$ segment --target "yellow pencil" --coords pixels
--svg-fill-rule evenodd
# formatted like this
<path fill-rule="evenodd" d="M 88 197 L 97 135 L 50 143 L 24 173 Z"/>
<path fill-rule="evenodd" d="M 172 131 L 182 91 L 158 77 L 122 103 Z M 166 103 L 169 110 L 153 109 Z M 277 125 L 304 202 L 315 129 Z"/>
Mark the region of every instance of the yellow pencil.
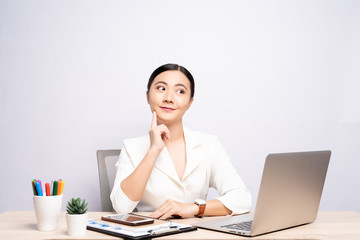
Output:
<path fill-rule="evenodd" d="M 64 194 L 63 193 L 65 182 L 66 181 L 62 180 L 61 189 L 61 190 L 60 194 Z"/>

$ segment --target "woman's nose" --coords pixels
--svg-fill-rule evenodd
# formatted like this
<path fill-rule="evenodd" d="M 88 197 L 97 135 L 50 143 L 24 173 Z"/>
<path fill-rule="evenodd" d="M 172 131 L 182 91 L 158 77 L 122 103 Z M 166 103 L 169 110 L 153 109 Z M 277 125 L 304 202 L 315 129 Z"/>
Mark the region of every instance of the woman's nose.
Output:
<path fill-rule="evenodd" d="M 173 97 L 171 93 L 169 92 L 167 92 L 164 96 L 163 102 L 169 103 L 173 103 Z"/>

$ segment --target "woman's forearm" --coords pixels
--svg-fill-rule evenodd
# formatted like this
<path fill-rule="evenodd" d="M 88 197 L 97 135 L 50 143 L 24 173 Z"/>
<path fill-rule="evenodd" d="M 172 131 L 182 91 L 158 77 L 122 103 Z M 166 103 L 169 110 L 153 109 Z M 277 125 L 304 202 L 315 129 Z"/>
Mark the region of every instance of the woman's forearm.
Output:
<path fill-rule="evenodd" d="M 232 213 L 232 211 L 224 206 L 222 202 L 216 199 L 214 199 L 206 202 L 206 206 L 205 210 L 204 215 L 209 216 L 213 216 L 228 215 Z"/>
<path fill-rule="evenodd" d="M 161 151 L 154 149 L 150 148 L 144 158 L 140 163 L 136 169 L 126 178 L 121 182 L 120 186 L 122 190 L 130 200 L 135 201 L 139 201 L 143 194 L 147 183 L 155 163 L 157 158 Z"/>

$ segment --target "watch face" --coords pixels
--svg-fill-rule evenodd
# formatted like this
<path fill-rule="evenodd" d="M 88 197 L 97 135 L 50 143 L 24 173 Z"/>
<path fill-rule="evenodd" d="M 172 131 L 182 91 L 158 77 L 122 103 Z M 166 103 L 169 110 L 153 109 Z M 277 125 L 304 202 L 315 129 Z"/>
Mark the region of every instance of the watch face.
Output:
<path fill-rule="evenodd" d="M 195 202 L 196 204 L 201 205 L 206 205 L 206 201 L 205 201 L 201 199 L 196 199 Z"/>

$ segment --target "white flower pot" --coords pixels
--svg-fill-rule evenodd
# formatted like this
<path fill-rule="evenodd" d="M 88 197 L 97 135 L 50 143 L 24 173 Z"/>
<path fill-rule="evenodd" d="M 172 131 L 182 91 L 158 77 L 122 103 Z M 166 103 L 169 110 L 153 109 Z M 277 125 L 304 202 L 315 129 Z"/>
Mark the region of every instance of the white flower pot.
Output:
<path fill-rule="evenodd" d="M 87 220 L 88 220 L 87 213 L 83 214 L 70 214 L 66 213 L 67 232 L 69 236 L 75 236 L 73 237 L 81 236 L 85 235 L 86 230 Z"/>

